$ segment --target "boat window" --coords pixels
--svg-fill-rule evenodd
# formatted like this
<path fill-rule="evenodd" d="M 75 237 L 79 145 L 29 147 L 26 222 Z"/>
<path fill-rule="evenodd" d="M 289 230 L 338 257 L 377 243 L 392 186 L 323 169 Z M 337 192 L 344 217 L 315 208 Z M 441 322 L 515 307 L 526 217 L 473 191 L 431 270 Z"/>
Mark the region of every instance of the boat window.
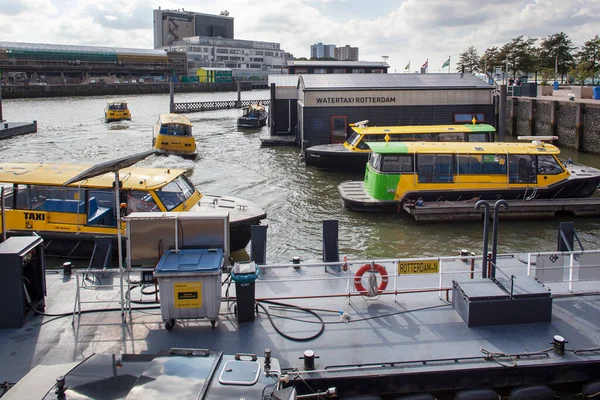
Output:
<path fill-rule="evenodd" d="M 83 191 L 76 188 L 69 187 L 49 186 L 27 185 L 20 185 L 18 189 L 16 208 L 21 209 L 45 211 L 81 213 L 85 211 L 85 204 L 83 200 Z"/>
<path fill-rule="evenodd" d="M 191 127 L 187 125 L 183 124 L 177 124 L 175 123 L 173 124 L 162 125 L 161 128 L 160 133 L 163 134 L 175 136 L 191 136 Z"/>
<path fill-rule="evenodd" d="M 492 140 L 491 140 L 493 132 L 481 132 L 479 133 L 469 133 L 468 136 L 468 141 L 471 142 L 492 142 Z"/>
<path fill-rule="evenodd" d="M 387 155 L 383 156 L 381 171 L 391 173 L 413 173 L 412 157 L 408 154 L 405 155 Z"/>
<path fill-rule="evenodd" d="M 538 175 L 556 175 L 561 173 L 564 171 L 556 159 L 551 155 L 538 155 L 538 172 L 537 170 Z"/>
<path fill-rule="evenodd" d="M 419 183 L 449 183 L 454 181 L 454 160 L 453 155 L 447 154 L 419 154 L 417 157 L 417 170 Z"/>
<path fill-rule="evenodd" d="M 168 211 L 170 211 L 182 203 L 193 195 L 195 191 L 194 187 L 191 183 L 185 176 L 181 175 L 160 189 L 156 191 L 156 193 L 160 200 Z"/>
<path fill-rule="evenodd" d="M 466 134 L 463 132 L 447 132 L 445 133 L 441 133 L 437 136 L 439 136 L 438 140 L 442 142 L 464 142 Z"/>
<path fill-rule="evenodd" d="M 376 170 L 380 170 L 380 167 L 379 167 L 381 159 L 382 159 L 382 155 L 377 153 L 371 153 L 369 160 L 369 165 L 375 169 Z"/>
<path fill-rule="evenodd" d="M 136 190 L 132 191 L 127 191 L 127 214 L 134 212 L 148 212 L 159 211 L 159 208 L 149 192 L 145 191 L 139 191 Z"/>
<path fill-rule="evenodd" d="M 506 174 L 506 155 L 500 154 L 501 155 L 491 154 L 478 154 L 474 155 L 458 155 L 458 170 L 459 174 L 480 174 L 487 175 Z"/>
<path fill-rule="evenodd" d="M 348 125 L 346 116 L 331 116 L 331 143 L 342 143 L 346 140 L 347 136 L 347 127 Z"/>
<path fill-rule="evenodd" d="M 348 138 L 347 143 L 351 146 L 356 146 L 362 137 L 363 136 L 355 132 Z"/>
<path fill-rule="evenodd" d="M 534 155 L 522 154 L 524 155 L 509 155 L 509 183 L 537 183 L 537 169 L 535 160 L 536 156 Z"/>

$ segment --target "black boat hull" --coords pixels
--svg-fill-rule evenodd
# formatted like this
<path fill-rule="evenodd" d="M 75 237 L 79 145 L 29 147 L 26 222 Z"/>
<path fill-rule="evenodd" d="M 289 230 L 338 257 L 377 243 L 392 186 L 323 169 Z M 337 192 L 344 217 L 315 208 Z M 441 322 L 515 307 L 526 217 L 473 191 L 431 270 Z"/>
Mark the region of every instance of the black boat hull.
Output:
<path fill-rule="evenodd" d="M 346 172 L 354 172 L 359 173 L 364 172 L 369 156 L 370 152 L 361 152 L 349 151 L 341 144 L 332 144 L 330 145 L 322 145 L 312 146 L 306 149 L 305 154 L 305 161 L 307 165 L 312 165 L 321 170 L 334 170 Z"/>

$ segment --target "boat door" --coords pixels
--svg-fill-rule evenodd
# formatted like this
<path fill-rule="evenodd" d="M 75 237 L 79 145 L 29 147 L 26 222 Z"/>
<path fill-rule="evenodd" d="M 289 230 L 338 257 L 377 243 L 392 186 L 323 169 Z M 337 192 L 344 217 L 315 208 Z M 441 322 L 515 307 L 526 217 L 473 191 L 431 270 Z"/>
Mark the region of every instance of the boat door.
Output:
<path fill-rule="evenodd" d="M 330 140 L 332 144 L 335 143 L 344 143 L 347 138 L 347 129 L 348 125 L 347 120 L 347 116 L 332 116 L 331 121 Z"/>

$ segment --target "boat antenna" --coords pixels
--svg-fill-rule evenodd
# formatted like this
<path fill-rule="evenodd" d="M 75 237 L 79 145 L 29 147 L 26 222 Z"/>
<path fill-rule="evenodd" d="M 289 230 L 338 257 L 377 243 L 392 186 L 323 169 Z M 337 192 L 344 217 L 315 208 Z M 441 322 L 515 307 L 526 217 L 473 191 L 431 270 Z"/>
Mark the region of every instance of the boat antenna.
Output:
<path fill-rule="evenodd" d="M 547 141 L 558 140 L 558 136 L 517 136 L 518 140 L 531 140 L 531 143 L 537 146 L 542 146 L 544 145 L 544 141 Z"/>

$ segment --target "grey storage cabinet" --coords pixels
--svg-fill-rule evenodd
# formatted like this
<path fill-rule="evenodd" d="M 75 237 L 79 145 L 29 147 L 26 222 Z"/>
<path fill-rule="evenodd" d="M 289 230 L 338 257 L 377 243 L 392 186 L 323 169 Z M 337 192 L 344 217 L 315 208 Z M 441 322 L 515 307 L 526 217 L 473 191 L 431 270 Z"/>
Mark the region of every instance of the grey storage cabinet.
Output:
<path fill-rule="evenodd" d="M 46 290 L 43 239 L 38 236 L 25 236 L 21 237 L 11 237 L 0 244 L 0 284 L 0 328 L 22 328 L 25 324 L 27 315 L 35 309 L 39 311 L 44 311 Z"/>

